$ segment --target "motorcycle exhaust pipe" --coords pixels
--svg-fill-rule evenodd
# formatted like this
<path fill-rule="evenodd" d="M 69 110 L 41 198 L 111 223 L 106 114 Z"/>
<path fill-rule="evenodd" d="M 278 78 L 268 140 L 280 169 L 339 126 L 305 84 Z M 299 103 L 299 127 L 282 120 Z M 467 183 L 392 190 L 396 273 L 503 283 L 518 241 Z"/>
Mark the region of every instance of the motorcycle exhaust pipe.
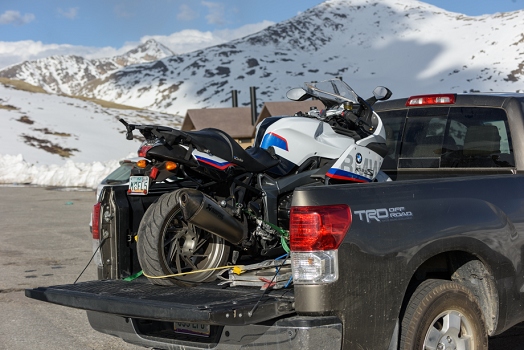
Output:
<path fill-rule="evenodd" d="M 223 209 L 220 205 L 200 191 L 193 189 L 179 189 L 179 203 L 185 219 L 189 222 L 200 228 L 208 231 L 234 244 L 239 244 L 245 237 L 245 230 L 243 225 Z"/>

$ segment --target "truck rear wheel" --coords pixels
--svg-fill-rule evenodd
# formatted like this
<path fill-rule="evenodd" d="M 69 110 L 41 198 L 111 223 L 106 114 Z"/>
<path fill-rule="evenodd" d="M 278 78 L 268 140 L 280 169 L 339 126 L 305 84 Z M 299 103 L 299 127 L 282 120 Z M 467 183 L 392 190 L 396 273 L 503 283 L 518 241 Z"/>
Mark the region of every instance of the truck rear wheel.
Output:
<path fill-rule="evenodd" d="M 488 350 L 487 333 L 483 316 L 476 297 L 472 293 L 468 288 L 456 282 L 441 280 L 426 280 L 416 290 L 409 301 L 402 321 L 400 349 L 405 350 L 435 349 L 440 350 Z"/>
<path fill-rule="evenodd" d="M 190 286 L 215 279 L 218 271 L 213 269 L 225 265 L 229 257 L 230 247 L 224 239 L 188 223 L 183 218 L 178 199 L 178 190 L 161 196 L 158 201 L 150 206 L 144 215 L 140 224 L 138 233 L 137 250 L 138 258 L 143 271 L 153 284 L 162 285 L 173 285 Z M 190 272 L 198 270 L 208 270 L 201 272 L 166 278 L 151 278 L 155 276 L 164 276 Z"/>

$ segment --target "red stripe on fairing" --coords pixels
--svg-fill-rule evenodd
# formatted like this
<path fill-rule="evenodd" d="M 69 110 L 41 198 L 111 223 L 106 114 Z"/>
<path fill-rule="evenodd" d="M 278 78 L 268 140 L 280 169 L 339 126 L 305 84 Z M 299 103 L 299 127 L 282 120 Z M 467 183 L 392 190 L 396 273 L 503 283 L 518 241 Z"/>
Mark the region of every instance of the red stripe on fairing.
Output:
<path fill-rule="evenodd" d="M 228 168 L 228 167 L 235 166 L 235 164 L 229 162 L 223 163 L 214 162 L 214 161 L 200 157 L 196 156 L 198 157 L 196 157 L 199 162 L 209 165 L 220 170 L 224 170 Z"/>
<path fill-rule="evenodd" d="M 361 183 L 366 183 L 371 181 L 369 180 L 364 180 L 349 176 L 336 175 L 331 173 L 326 173 L 326 177 L 327 176 L 330 178 L 348 181 L 356 182 Z"/>

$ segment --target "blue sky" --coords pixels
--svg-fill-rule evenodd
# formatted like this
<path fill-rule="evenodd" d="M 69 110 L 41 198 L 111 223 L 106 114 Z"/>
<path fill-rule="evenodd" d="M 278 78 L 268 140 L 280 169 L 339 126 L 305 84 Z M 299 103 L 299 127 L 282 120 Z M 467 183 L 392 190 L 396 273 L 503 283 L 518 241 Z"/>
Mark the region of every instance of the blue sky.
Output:
<path fill-rule="evenodd" d="M 0 69 L 6 65 L 16 63 L 17 60 L 33 59 L 52 54 L 66 54 L 73 47 L 78 53 L 87 57 L 104 57 L 125 52 L 138 44 L 148 37 L 161 38 L 176 52 L 191 50 L 230 40 L 259 30 L 269 25 L 292 17 L 301 12 L 322 2 L 322 0 L 60 0 L 0 0 Z M 524 9 L 524 0 L 427 0 L 426 2 L 450 11 L 457 12 L 472 16 Z"/>
<path fill-rule="evenodd" d="M 213 0 L 206 1 L 192 0 L 36 0 L 1 0 L 0 5 L 0 41 L 11 41 L 30 40 L 41 41 L 45 44 L 66 44 L 92 46 L 108 46 L 119 47 L 126 42 L 137 41 L 144 35 L 167 35 L 186 29 L 196 29 L 200 31 L 208 31 L 237 28 L 247 24 L 259 23 L 265 20 L 275 23 L 290 18 L 298 13 L 316 5 L 323 1 L 319 0 Z M 450 11 L 463 13 L 469 15 L 478 15 L 517 10 L 524 8 L 524 0 L 427 0 L 427 2 Z"/>

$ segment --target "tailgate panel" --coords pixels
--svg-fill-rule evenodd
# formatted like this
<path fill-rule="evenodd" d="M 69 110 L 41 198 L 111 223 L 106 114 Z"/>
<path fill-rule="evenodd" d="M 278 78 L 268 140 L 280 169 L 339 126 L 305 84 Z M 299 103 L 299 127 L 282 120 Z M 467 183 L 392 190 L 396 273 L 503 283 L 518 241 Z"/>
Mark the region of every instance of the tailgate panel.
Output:
<path fill-rule="evenodd" d="M 107 313 L 127 317 L 166 321 L 180 321 L 195 322 L 218 325 L 240 325 L 257 323 L 294 312 L 294 297 L 292 289 L 273 290 L 265 293 L 261 290 L 247 287 L 229 287 L 219 286 L 213 283 L 207 283 L 191 288 L 186 288 L 175 286 L 159 286 L 151 284 L 144 278 L 129 282 L 120 280 L 91 281 L 74 284 L 26 289 L 25 293 L 27 297 L 60 305 L 87 310 Z M 255 311 L 251 312 L 255 306 Z"/>

